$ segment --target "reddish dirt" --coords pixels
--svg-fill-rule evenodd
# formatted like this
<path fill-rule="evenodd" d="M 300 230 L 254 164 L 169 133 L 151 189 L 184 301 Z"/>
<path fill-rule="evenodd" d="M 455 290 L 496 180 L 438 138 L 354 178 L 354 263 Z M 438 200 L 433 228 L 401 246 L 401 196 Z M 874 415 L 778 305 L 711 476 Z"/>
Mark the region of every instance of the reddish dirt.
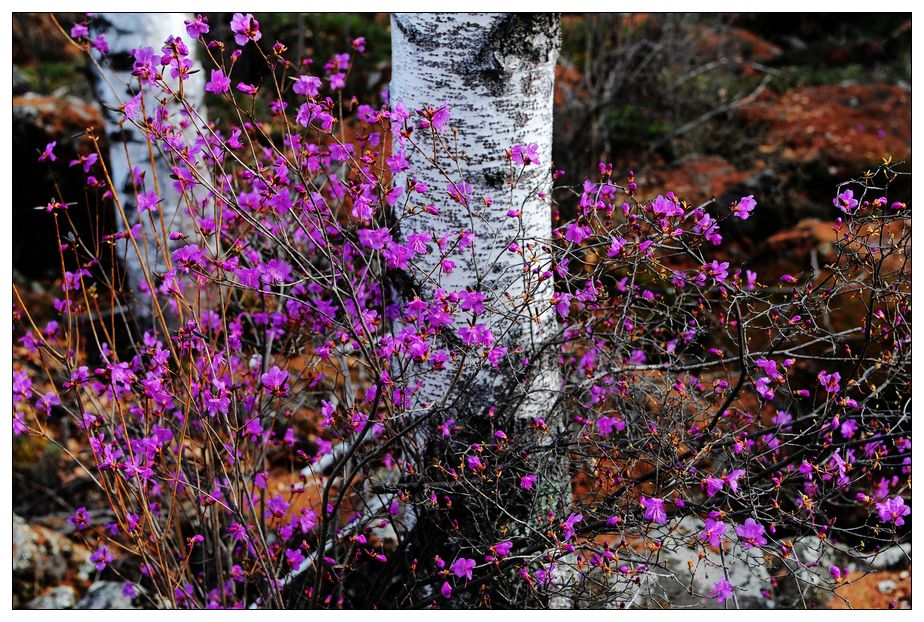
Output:
<path fill-rule="evenodd" d="M 909 159 L 911 155 L 911 93 L 899 86 L 886 84 L 832 85 L 791 89 L 782 95 L 765 91 L 754 103 L 739 109 L 738 114 L 744 121 L 757 124 L 765 130 L 758 150 L 764 157 L 800 163 L 818 160 L 828 161 L 833 168 L 832 175 L 856 175 L 859 171 L 852 170 L 858 162 L 867 167 L 886 155 L 891 155 L 894 160 Z"/>
<path fill-rule="evenodd" d="M 61 136 L 68 136 L 89 128 L 95 129 L 98 136 L 102 135 L 103 121 L 99 107 L 85 102 L 75 97 L 60 97 L 29 94 L 13 97 L 13 109 L 21 116 L 43 130 L 47 136 L 61 140 Z"/>
<path fill-rule="evenodd" d="M 698 201 L 720 196 L 730 188 L 741 183 L 753 175 L 754 171 L 736 169 L 731 163 L 719 156 L 712 155 L 690 154 L 682 158 L 674 165 L 667 168 L 651 171 L 647 179 L 639 178 L 643 185 L 671 191 L 680 197 L 695 204 Z"/>
<path fill-rule="evenodd" d="M 899 572 L 877 572 L 864 575 L 856 573 L 849 574 L 845 583 L 836 590 L 837 594 L 833 596 L 825 606 L 829 609 L 911 609 L 911 567 Z M 895 582 L 894 590 L 880 590 L 880 584 L 886 581 Z"/>

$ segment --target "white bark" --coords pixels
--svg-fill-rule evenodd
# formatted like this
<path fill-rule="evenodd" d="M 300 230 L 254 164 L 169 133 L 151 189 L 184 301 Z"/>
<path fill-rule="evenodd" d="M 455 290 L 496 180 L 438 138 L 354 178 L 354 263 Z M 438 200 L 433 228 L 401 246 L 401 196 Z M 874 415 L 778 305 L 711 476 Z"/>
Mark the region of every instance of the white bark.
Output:
<path fill-rule="evenodd" d="M 119 108 L 139 91 L 138 79 L 132 76 L 132 48 L 152 47 L 159 58 L 164 41 L 170 36 L 181 37 L 190 49 L 194 72 L 183 83 L 184 98 L 189 105 L 204 115 L 202 104 L 206 74 L 195 60 L 194 42 L 186 34 L 184 20 L 193 18 L 188 13 L 100 13 L 105 35 L 110 48 L 109 61 L 102 63 L 105 75 L 101 75 L 95 64 L 91 68 L 95 95 L 102 105 L 110 147 L 109 156 L 109 173 L 129 226 L 142 222 L 142 237 L 137 240 L 137 248 L 127 240 L 119 249 L 125 263 L 127 284 L 135 293 L 133 308 L 137 317 L 145 324 L 150 324 L 152 309 L 149 298 L 138 291 L 147 288 L 149 278 L 156 288 L 159 282 L 156 275 L 165 272 L 168 264 L 163 248 L 171 248 L 164 235 L 174 231 L 194 236 L 195 224 L 189 209 L 193 196 L 188 190 L 186 198 L 175 189 L 171 177 L 175 158 L 153 144 L 150 152 L 144 133 L 125 119 Z M 163 99 L 170 100 L 167 104 L 172 124 L 179 127 L 181 120 L 186 119 L 183 104 L 154 86 L 147 86 L 143 98 L 145 115 L 151 118 Z M 162 200 L 159 206 L 165 226 L 155 211 L 138 215 L 136 197 L 143 190 L 132 182 L 131 167 L 139 167 L 144 173 L 144 189 L 153 189 Z M 183 131 L 185 143 L 191 147 L 196 140 L 196 119 L 192 119 Z M 179 91 L 179 80 L 169 78 L 169 68 L 163 68 L 164 79 L 173 91 Z M 125 231 L 126 224 L 118 210 L 115 218 L 119 231 Z"/>
<path fill-rule="evenodd" d="M 438 286 L 448 291 L 479 290 L 485 295 L 486 312 L 475 320 L 491 328 L 498 346 L 523 349 L 523 355 L 530 356 L 555 327 L 555 317 L 549 308 L 553 285 L 551 277 L 540 281 L 539 274 L 550 269 L 550 255 L 539 241 L 551 239 L 551 218 L 548 198 L 551 182 L 552 126 L 554 70 L 559 48 L 560 28 L 556 15 L 484 14 L 393 14 L 392 19 L 392 77 L 390 98 L 393 109 L 400 101 L 410 112 L 428 105 L 437 108 L 448 102 L 451 113 L 450 125 L 458 131 L 458 151 L 463 160 L 458 168 L 445 153 L 438 157 L 439 167 L 424 163 L 419 155 L 413 157 L 414 169 L 408 174 L 430 186 L 424 197 L 414 193 L 408 210 L 397 215 L 402 235 L 426 231 L 438 237 L 448 232 L 472 231 L 475 240 L 474 251 L 456 252 L 449 257 L 458 265 L 451 274 L 441 273 L 437 252 L 415 259 L 430 279 L 421 278 L 421 297 L 428 300 Z M 457 406 L 460 413 L 482 415 L 492 406 L 511 409 L 519 418 L 546 414 L 559 384 L 553 357 L 526 374 L 516 372 L 517 356 L 509 356 L 496 371 L 486 362 L 468 362 L 461 378 L 481 366 L 476 382 L 465 387 L 466 397 Z M 541 164 L 527 166 L 514 190 L 506 182 L 511 169 L 503 154 L 514 145 L 536 143 Z M 455 371 L 441 375 L 428 371 L 420 376 L 424 383 L 418 394 L 418 404 L 443 402 Z M 447 173 L 452 182 L 465 181 L 473 186 L 471 210 L 451 200 L 447 193 Z M 412 138 L 426 150 L 433 150 L 429 130 L 416 130 Z M 440 208 L 438 216 L 423 212 L 419 208 L 430 203 Z M 512 241 L 525 248 L 523 255 L 506 251 Z M 511 208 L 523 211 L 520 220 L 506 216 Z M 486 208 L 483 198 L 492 197 L 495 202 Z M 450 402 L 459 392 L 450 392 Z M 468 324 L 463 318 L 456 327 Z"/>
<path fill-rule="evenodd" d="M 467 360 L 460 376 L 455 362 L 442 375 L 424 368 L 416 378 L 423 383 L 416 395 L 419 408 L 427 403 L 452 406 L 446 416 L 477 418 L 496 408 L 495 415 L 511 416 L 523 423 L 529 417 L 556 418 L 552 411 L 559 386 L 557 348 L 547 346 L 558 324 L 552 307 L 553 278 L 539 276 L 551 270 L 551 256 L 547 244 L 553 238 L 550 206 L 554 73 L 560 42 L 560 26 L 558 16 L 511 14 L 393 14 L 392 19 L 392 78 L 390 97 L 393 110 L 400 102 L 409 111 L 448 104 L 451 112 L 450 126 L 458 132 L 446 138 L 450 150 L 459 154 L 458 163 L 444 153 L 437 156 L 439 167 L 421 161 L 420 155 L 413 156 L 414 170 L 407 174 L 429 187 L 424 196 L 412 195 L 408 208 L 396 214 L 402 237 L 417 232 L 430 232 L 436 239 L 450 232 L 474 232 L 475 249 L 449 256 L 458 265 L 449 275 L 440 270 L 440 257 L 435 253 L 414 259 L 424 274 L 416 274 L 421 298 L 429 301 L 437 287 L 448 291 L 477 290 L 485 295 L 485 312 L 473 320 L 492 329 L 496 346 L 506 347 L 510 353 L 496 370 L 485 360 Z M 543 473 L 531 511 L 535 517 L 570 501 L 570 483 L 563 465 L 551 462 Z M 534 143 L 538 146 L 539 165 L 512 166 L 504 158 L 505 149 Z M 472 184 L 472 200 L 468 208 L 449 198 L 446 189 L 448 181 Z M 430 130 L 415 130 L 411 138 L 427 152 L 434 151 Z M 565 593 L 549 600 L 554 608 L 571 607 L 572 599 Z M 467 325 L 473 316 L 464 313 L 457 317 L 456 328 Z M 433 203 L 440 211 L 436 216 L 419 208 Z M 523 249 L 522 254 L 508 251 L 511 242 Z M 569 582 L 573 573 L 563 567 L 562 579 Z M 521 211 L 519 219 L 507 216 L 510 209 Z M 532 362 L 525 370 L 520 363 L 525 356 Z M 514 188 L 507 182 L 510 177 L 519 177 Z M 397 176 L 396 184 L 404 184 L 407 176 Z M 487 207 L 485 197 L 494 199 Z"/>

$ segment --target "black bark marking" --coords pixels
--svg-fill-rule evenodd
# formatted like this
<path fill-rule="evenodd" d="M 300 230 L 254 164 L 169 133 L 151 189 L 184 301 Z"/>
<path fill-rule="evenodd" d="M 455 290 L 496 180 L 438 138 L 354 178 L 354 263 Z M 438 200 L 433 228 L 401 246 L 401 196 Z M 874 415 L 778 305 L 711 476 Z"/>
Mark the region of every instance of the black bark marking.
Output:
<path fill-rule="evenodd" d="M 498 169 L 490 169 L 485 171 L 483 175 L 486 183 L 492 188 L 499 189 L 502 187 L 507 175 L 504 169 L 496 168 Z"/>
<path fill-rule="evenodd" d="M 547 62 L 552 54 L 559 49 L 561 37 L 560 15 L 556 13 L 544 13 L 518 14 L 507 15 L 498 21 L 486 35 L 484 41 L 463 76 L 467 85 L 485 87 L 492 96 L 501 96 L 509 87 L 509 73 L 505 68 L 505 60 L 509 58 L 521 58 L 525 63 L 541 64 Z"/>
<path fill-rule="evenodd" d="M 414 26 L 406 23 L 397 15 L 393 15 L 393 23 L 404 36 L 408 42 L 425 50 L 431 50 L 435 49 L 439 46 L 432 36 L 426 36 Z"/>

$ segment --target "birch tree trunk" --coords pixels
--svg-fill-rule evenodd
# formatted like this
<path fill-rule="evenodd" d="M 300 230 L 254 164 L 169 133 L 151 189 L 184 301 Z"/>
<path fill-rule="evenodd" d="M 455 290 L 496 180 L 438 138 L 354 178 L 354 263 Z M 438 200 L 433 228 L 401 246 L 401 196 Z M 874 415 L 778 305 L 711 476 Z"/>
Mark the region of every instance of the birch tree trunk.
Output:
<path fill-rule="evenodd" d="M 153 308 L 150 297 L 143 295 L 152 284 L 156 287 L 159 281 L 157 276 L 167 270 L 170 245 L 168 238 L 171 232 L 180 232 L 188 236 L 195 234 L 194 218 L 190 208 L 196 205 L 192 191 L 180 192 L 171 178 L 176 161 L 157 144 L 149 145 L 144 133 L 127 120 L 118 108 L 139 92 L 139 82 L 132 74 L 132 49 L 151 47 L 158 59 L 168 36 L 182 37 L 189 47 L 192 43 L 186 35 L 184 20 L 193 16 L 180 13 L 100 13 L 99 17 L 110 49 L 108 60 L 102 63 L 103 75 L 95 64 L 91 65 L 91 80 L 95 95 L 102 106 L 109 143 L 109 173 L 125 217 L 117 212 L 115 221 L 121 232 L 141 222 L 141 235 L 136 238 L 137 248 L 127 240 L 119 248 L 125 267 L 127 282 L 134 294 L 132 309 L 142 327 L 151 327 Z M 170 114 L 168 119 L 175 127 L 182 128 L 184 143 L 192 148 L 197 137 L 196 119 L 187 118 L 183 105 L 172 96 L 153 86 L 146 86 L 143 91 L 142 109 L 146 118 L 153 118 L 164 100 Z M 191 74 L 183 80 L 184 100 L 201 114 L 205 79 L 203 70 L 190 54 L 194 63 Z M 138 194 L 152 189 L 161 200 L 156 211 L 138 213 Z M 180 92 L 179 80 L 170 78 L 168 68 L 162 68 L 163 78 L 173 91 Z M 133 178 L 132 167 L 144 175 L 143 187 Z"/>
<path fill-rule="evenodd" d="M 493 333 L 495 346 L 507 348 L 507 354 L 496 367 L 482 358 L 466 359 L 459 373 L 457 361 L 441 374 L 428 369 L 419 373 L 418 407 L 436 404 L 466 429 L 475 429 L 489 418 L 512 425 L 520 439 L 531 434 L 529 420 L 542 417 L 554 428 L 553 406 L 559 391 L 558 352 L 549 342 L 558 327 L 551 301 L 554 292 L 549 245 L 553 233 L 550 206 L 554 72 L 560 44 L 560 23 L 557 14 L 393 14 L 391 107 L 412 112 L 430 106 L 436 109 L 448 103 L 452 132 L 435 164 L 415 160 L 413 170 L 397 178 L 395 185 L 404 185 L 408 177 L 428 185 L 425 194 L 413 193 L 406 206 L 395 215 L 402 237 L 425 231 L 437 239 L 448 233 L 472 232 L 474 243 L 470 249 L 450 255 L 456 267 L 447 273 L 437 252 L 416 258 L 418 297 L 430 301 L 439 288 L 449 292 L 475 291 L 484 294 L 484 312 L 457 316 L 456 329 L 484 323 Z M 540 482 L 524 502 L 522 489 L 498 494 L 506 506 L 487 509 L 491 516 L 468 516 L 463 531 L 490 524 L 509 524 L 511 533 L 535 540 L 522 526 L 570 503 L 570 483 L 563 458 L 550 447 L 542 460 Z M 504 154 L 514 146 L 535 144 L 539 164 L 511 164 Z M 440 154 L 429 128 L 416 129 L 410 137 L 426 153 Z M 452 200 L 447 184 L 471 184 L 470 201 Z M 520 577 L 510 577 L 509 588 L 497 588 L 509 595 L 517 594 Z M 571 598 L 550 598 L 551 607 L 569 607 Z M 439 213 L 420 208 L 432 203 Z M 536 442 L 548 444 L 549 434 Z"/>
<path fill-rule="evenodd" d="M 449 390 L 456 370 L 441 374 L 426 373 L 417 396 L 422 402 L 443 403 L 456 399 L 458 412 L 483 415 L 491 406 L 515 411 L 517 417 L 541 416 L 553 399 L 559 380 L 552 361 L 532 361 L 556 325 L 549 305 L 553 290 L 549 255 L 541 241 L 551 240 L 550 204 L 554 70 L 560 43 L 559 17 L 547 14 L 393 14 L 392 19 L 392 77 L 390 98 L 393 108 L 400 103 L 409 111 L 448 104 L 458 143 L 450 146 L 463 159 L 459 168 L 444 155 L 438 157 L 440 166 L 418 164 L 410 175 L 430 188 L 423 196 L 414 195 L 412 209 L 397 215 L 402 235 L 427 231 L 437 237 L 450 232 L 469 231 L 475 235 L 472 250 L 451 257 L 457 266 L 447 274 L 435 253 L 416 259 L 428 274 L 421 281 L 421 297 L 428 300 L 437 288 L 453 291 L 475 290 L 485 294 L 485 312 L 473 319 L 491 329 L 497 346 L 507 347 L 510 354 L 496 370 L 482 361 L 470 361 L 459 378 L 469 378 L 480 365 L 475 381 L 465 387 L 466 396 Z M 540 164 L 514 168 L 519 178 L 514 188 L 508 182 L 512 169 L 503 154 L 516 144 L 536 144 Z M 449 182 L 472 184 L 471 199 L 466 206 L 450 199 L 446 188 Z M 426 152 L 430 143 L 425 130 L 412 136 Z M 437 215 L 418 209 L 429 202 L 440 209 Z M 507 216 L 510 209 L 521 211 L 520 218 Z M 524 356 L 531 361 L 525 369 L 519 363 Z M 457 328 L 467 325 L 464 318 L 459 319 Z M 522 252 L 507 250 L 514 243 Z"/>

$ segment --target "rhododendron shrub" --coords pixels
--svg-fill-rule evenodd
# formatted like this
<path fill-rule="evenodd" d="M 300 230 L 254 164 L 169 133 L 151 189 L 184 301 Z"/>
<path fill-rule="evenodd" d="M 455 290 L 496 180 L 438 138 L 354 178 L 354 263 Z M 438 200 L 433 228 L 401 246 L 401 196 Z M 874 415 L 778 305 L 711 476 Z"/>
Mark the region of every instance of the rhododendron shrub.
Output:
<path fill-rule="evenodd" d="M 576 172 L 554 171 L 556 190 L 528 205 L 509 205 L 510 252 L 543 298 L 529 301 L 555 316 L 554 329 L 538 344 L 510 339 L 538 319 L 506 303 L 504 291 L 443 288 L 440 282 L 480 241 L 467 230 L 403 230 L 396 225 L 407 210 L 467 210 L 505 196 L 473 196 L 453 136 L 452 101 L 410 111 L 396 101 L 358 102 L 342 86 L 365 44 L 304 70 L 292 62 L 283 43 L 268 44 L 251 14 L 233 15 L 234 42 L 215 42 L 198 16 L 162 56 L 137 51 L 131 88 L 170 102 L 186 100 L 162 78 L 189 48 L 206 57 L 207 91 L 226 99 L 237 115 L 205 124 L 203 111 L 181 117 L 163 107 L 139 116 L 126 101 L 121 114 L 173 168 L 172 184 L 195 232 L 170 223 L 85 239 L 70 231 L 71 197 L 55 197 L 46 209 L 59 230 L 63 278 L 52 320 L 43 320 L 16 298 L 13 432 L 56 442 L 93 483 L 95 494 L 69 521 L 91 547 L 93 564 L 149 605 L 180 607 L 541 607 L 566 601 L 575 606 L 646 606 L 680 595 L 711 606 L 806 605 L 813 591 L 837 590 L 845 568 L 863 572 L 881 551 L 910 537 L 911 206 L 893 200 L 888 189 L 899 174 L 888 162 L 833 193 L 841 213 L 830 258 L 795 275 L 757 274 L 723 247 L 722 225 L 764 208 L 758 195 L 727 205 L 650 191 L 605 163 L 582 183 L 570 184 Z M 474 406 L 480 374 L 505 374 L 508 396 L 550 356 L 556 362 L 560 383 L 541 416 L 520 417 L 508 398 Z M 82 160 L 92 209 L 109 209 L 116 200 L 158 218 L 164 193 L 147 181 L 133 193 L 113 185 L 97 137 L 88 134 Z M 152 294 L 127 290 L 99 268 L 103 255 L 123 253 L 143 246 L 154 285 L 154 325 L 135 324 L 122 303 Z M 576 217 L 555 222 L 551 239 L 525 239 L 517 224 L 521 209 L 557 211 L 563 205 Z M 495 154 L 511 189 L 527 167 L 548 166 L 528 143 Z M 442 202 L 423 205 L 413 170 L 436 166 L 446 178 Z M 233 66 L 242 49 L 265 59 L 266 77 L 257 85 L 237 84 Z M 430 373 L 450 376 L 453 388 L 441 400 L 416 394 Z M 500 334 L 481 318 L 503 306 L 510 333 Z"/>

